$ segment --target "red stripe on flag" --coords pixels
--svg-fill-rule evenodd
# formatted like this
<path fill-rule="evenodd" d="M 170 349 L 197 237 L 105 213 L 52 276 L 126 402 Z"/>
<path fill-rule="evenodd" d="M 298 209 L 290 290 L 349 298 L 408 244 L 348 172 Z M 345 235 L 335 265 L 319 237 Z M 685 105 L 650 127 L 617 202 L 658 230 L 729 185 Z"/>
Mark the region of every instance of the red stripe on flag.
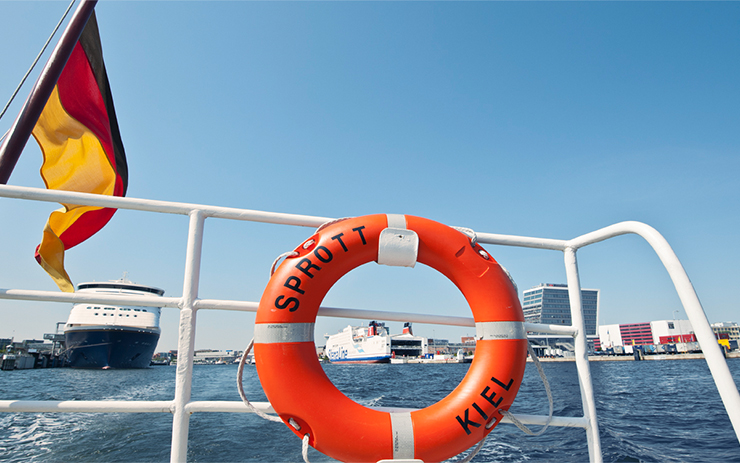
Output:
<path fill-rule="evenodd" d="M 93 132 L 100 142 L 113 169 L 117 169 L 107 109 L 88 59 L 79 41 L 73 51 L 64 70 L 57 83 L 61 102 L 66 112 Z M 115 209 L 106 208 L 87 212 L 81 216 L 66 230 L 59 237 L 64 244 L 65 249 L 69 249 L 89 238 L 107 224 L 115 212 Z M 114 196 L 122 196 L 123 185 L 120 177 L 117 173 L 114 191 Z"/>
<path fill-rule="evenodd" d="M 73 117 L 94 133 L 103 146 L 105 152 L 115 171 L 116 166 L 108 113 L 96 80 L 85 53 L 79 41 L 73 51 L 64 70 L 57 83 L 60 98 L 62 105 L 69 115 Z"/>

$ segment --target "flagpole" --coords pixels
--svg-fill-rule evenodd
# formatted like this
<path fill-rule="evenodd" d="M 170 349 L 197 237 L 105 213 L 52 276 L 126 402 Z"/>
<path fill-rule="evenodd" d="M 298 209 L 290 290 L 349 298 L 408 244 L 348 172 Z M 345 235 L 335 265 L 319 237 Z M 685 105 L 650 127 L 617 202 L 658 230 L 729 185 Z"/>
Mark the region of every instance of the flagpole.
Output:
<path fill-rule="evenodd" d="M 93 12 L 98 0 L 82 0 L 75 11 L 29 95 L 20 113 L 0 146 L 0 184 L 6 184 L 54 88 L 89 18 Z"/>

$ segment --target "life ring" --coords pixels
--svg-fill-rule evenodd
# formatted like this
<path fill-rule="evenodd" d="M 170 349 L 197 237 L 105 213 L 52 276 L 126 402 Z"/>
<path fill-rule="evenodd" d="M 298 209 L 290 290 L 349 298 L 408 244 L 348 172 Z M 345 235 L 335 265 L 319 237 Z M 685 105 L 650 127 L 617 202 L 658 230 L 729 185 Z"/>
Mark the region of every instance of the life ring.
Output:
<path fill-rule="evenodd" d="M 324 454 L 341 461 L 372 462 L 387 459 L 419 459 L 425 462 L 439 462 L 458 454 L 479 442 L 502 418 L 500 409 L 508 410 L 518 391 L 525 368 L 527 345 L 523 314 L 516 289 L 505 271 L 483 248 L 460 231 L 427 219 L 411 216 L 377 214 L 342 220 L 322 228 L 296 248 L 293 256 L 286 258 L 272 276 L 262 296 L 256 316 L 254 347 L 257 371 L 266 396 L 277 414 L 300 438 L 309 433 L 309 444 Z M 476 355 L 464 379 L 447 397 L 426 408 L 410 412 L 392 413 L 367 408 L 346 397 L 326 376 L 318 360 L 314 340 L 314 325 L 321 302 L 336 281 L 351 270 L 379 258 L 380 236 L 388 230 L 403 239 L 403 229 L 418 234 L 418 261 L 440 271 L 459 288 L 471 307 L 476 325 Z"/>

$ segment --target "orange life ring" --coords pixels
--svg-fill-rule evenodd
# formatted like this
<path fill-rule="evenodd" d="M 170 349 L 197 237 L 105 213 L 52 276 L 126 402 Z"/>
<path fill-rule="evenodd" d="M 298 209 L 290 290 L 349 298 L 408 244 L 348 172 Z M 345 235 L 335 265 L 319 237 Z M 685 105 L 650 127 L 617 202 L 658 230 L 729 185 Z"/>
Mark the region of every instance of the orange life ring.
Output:
<path fill-rule="evenodd" d="M 320 305 L 327 292 L 339 278 L 358 266 L 378 259 L 379 237 L 388 226 L 389 215 L 379 214 L 343 220 L 326 226 L 295 249 L 296 255 L 286 258 L 271 278 L 262 296 L 256 317 L 254 348 L 257 371 L 267 397 L 275 411 L 288 426 L 300 437 L 309 434 L 309 444 L 321 452 L 335 459 L 354 462 L 375 462 L 385 459 L 420 459 L 426 462 L 439 462 L 458 454 L 479 442 L 501 419 L 500 409 L 508 410 L 518 391 L 525 368 L 527 345 L 523 314 L 515 287 L 499 264 L 481 247 L 459 231 L 431 220 L 410 216 L 404 216 L 406 228 L 418 234 L 418 261 L 440 271 L 459 288 L 471 307 L 476 325 L 476 355 L 464 379 L 447 397 L 426 408 L 406 413 L 391 413 L 367 408 L 350 399 L 337 389 L 325 374 L 317 358 L 314 340 L 314 325 Z"/>

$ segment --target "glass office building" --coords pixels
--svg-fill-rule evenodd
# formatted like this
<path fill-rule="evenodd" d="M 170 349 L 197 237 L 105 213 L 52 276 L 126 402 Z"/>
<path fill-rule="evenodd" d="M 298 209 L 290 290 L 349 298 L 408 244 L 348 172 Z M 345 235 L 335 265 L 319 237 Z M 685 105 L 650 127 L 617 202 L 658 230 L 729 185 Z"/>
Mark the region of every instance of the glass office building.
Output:
<path fill-rule="evenodd" d="M 533 323 L 561 325 L 572 325 L 568 287 L 564 284 L 541 284 L 523 292 L 523 310 L 526 322 Z M 599 290 L 593 289 L 581 289 L 582 305 L 587 336 L 596 336 L 598 323 Z"/>

